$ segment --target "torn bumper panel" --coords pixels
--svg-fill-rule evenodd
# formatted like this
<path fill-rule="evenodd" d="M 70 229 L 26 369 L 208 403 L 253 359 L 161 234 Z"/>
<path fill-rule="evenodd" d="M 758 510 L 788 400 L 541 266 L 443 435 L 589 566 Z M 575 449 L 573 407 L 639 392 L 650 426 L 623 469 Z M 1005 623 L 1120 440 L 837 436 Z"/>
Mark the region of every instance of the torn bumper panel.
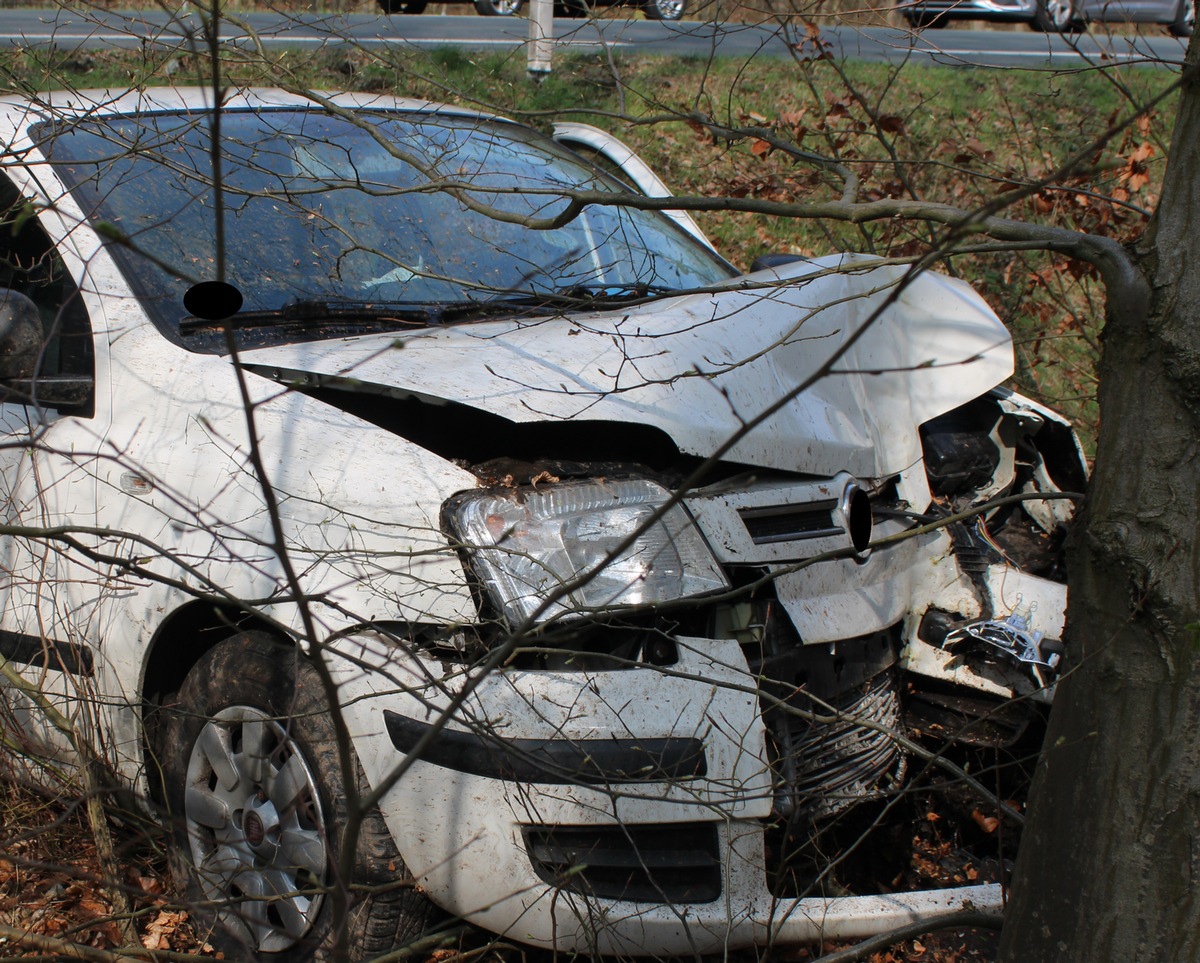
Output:
<path fill-rule="evenodd" d="M 802 941 L 879 932 L 919 917 L 964 908 L 999 909 L 999 887 L 983 886 L 882 896 L 783 898 L 770 886 L 768 828 L 777 811 L 778 775 L 763 718 L 759 684 L 739 643 L 681 637 L 675 665 L 600 672 L 505 671 L 472 681 L 466 676 L 404 686 L 413 696 L 384 695 L 388 751 L 363 759 L 379 780 L 425 735 L 426 744 L 380 806 L 422 888 L 441 905 L 453 907 L 474 922 L 521 942 L 602 953 L 667 954 L 686 946 L 703 953 L 775 940 Z M 455 694 L 476 686 L 438 736 L 426 728 Z"/>

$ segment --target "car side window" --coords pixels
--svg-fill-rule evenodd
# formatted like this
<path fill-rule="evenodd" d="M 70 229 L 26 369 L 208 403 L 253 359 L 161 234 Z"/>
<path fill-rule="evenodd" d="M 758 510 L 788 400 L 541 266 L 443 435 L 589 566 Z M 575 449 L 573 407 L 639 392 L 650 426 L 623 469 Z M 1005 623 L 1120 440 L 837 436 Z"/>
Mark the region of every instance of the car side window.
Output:
<path fill-rule="evenodd" d="M 38 350 L 27 371 L 0 380 L 0 402 L 24 403 L 85 417 L 94 415 L 94 348 L 90 321 L 82 297 L 61 256 L 35 214 L 33 206 L 7 177 L 0 173 L 0 287 L 31 300 L 37 309 L 41 327 Z"/>

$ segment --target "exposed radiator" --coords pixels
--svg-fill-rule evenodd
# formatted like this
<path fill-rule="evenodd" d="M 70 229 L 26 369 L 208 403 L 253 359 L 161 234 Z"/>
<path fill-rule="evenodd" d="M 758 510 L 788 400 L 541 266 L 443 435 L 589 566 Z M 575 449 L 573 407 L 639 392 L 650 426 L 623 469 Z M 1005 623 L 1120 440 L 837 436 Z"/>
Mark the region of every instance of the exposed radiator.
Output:
<path fill-rule="evenodd" d="M 837 717 L 832 722 L 813 722 L 778 708 L 773 731 L 777 744 L 777 770 L 776 807 L 780 815 L 816 820 L 837 814 L 855 804 L 896 789 L 903 780 L 907 758 L 891 734 L 900 731 L 901 715 L 898 686 L 893 672 L 886 671 L 859 688 L 844 693 L 831 703 Z M 829 711 L 800 694 L 789 701 L 798 708 L 827 717 Z"/>

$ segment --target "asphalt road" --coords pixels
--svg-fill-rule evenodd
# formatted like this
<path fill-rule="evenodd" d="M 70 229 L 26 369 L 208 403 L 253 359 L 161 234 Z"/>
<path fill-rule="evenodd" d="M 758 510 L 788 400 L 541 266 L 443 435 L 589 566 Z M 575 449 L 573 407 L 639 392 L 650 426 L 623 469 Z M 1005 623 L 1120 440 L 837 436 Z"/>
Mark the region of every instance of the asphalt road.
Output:
<path fill-rule="evenodd" d="M 1140 35 L 1112 37 L 1095 30 L 1072 38 L 1020 30 L 927 30 L 919 34 L 894 29 L 830 26 L 819 35 L 832 55 L 874 61 L 913 61 L 956 65 L 1056 69 L 1123 63 L 1179 65 L 1183 57 L 1184 43 L 1152 27 Z M 316 48 L 333 44 L 434 46 L 454 45 L 469 49 L 517 48 L 529 41 L 527 19 L 471 16 L 285 15 L 265 12 L 244 15 L 245 25 L 269 46 Z M 804 38 L 775 24 L 761 25 L 697 22 L 666 23 L 618 18 L 590 20 L 555 20 L 554 33 L 559 49 L 610 47 L 615 50 L 691 56 L 790 56 L 795 42 Z M 172 15 L 162 11 L 68 11 L 61 9 L 0 9 L 0 37 L 15 45 L 54 45 L 65 50 L 134 47 L 147 43 L 183 46 L 196 42 L 199 20 L 193 15 Z M 227 22 L 221 32 L 222 43 L 249 44 L 248 30 Z"/>

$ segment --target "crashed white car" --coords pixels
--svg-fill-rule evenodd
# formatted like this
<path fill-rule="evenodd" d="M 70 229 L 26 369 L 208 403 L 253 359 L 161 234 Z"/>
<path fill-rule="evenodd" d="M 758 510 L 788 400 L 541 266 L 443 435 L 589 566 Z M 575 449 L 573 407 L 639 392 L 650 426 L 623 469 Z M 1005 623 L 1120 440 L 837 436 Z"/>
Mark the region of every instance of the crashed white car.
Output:
<path fill-rule="evenodd" d="M 663 955 L 861 935 L 968 906 L 999 911 L 1004 850 L 948 864 L 1020 789 L 1001 762 L 1034 754 L 1058 663 L 1066 597 L 1059 541 L 1086 468 L 1069 424 L 1003 386 L 1014 365 L 1010 334 L 967 284 L 858 257 L 780 258 L 750 275 L 729 266 L 687 216 L 614 203 L 667 193 L 639 159 L 598 129 L 564 124 L 554 140 L 502 119 L 386 97 L 239 92 L 215 110 L 203 90 L 2 100 L 0 416 L 4 527 L 1 649 L 11 669 L 3 705 L 30 759 L 57 764 L 87 746 L 173 820 L 184 886 L 222 934 L 265 957 L 323 954 L 337 937 L 368 958 L 438 924 L 435 907 L 514 941 L 566 951 Z"/>

